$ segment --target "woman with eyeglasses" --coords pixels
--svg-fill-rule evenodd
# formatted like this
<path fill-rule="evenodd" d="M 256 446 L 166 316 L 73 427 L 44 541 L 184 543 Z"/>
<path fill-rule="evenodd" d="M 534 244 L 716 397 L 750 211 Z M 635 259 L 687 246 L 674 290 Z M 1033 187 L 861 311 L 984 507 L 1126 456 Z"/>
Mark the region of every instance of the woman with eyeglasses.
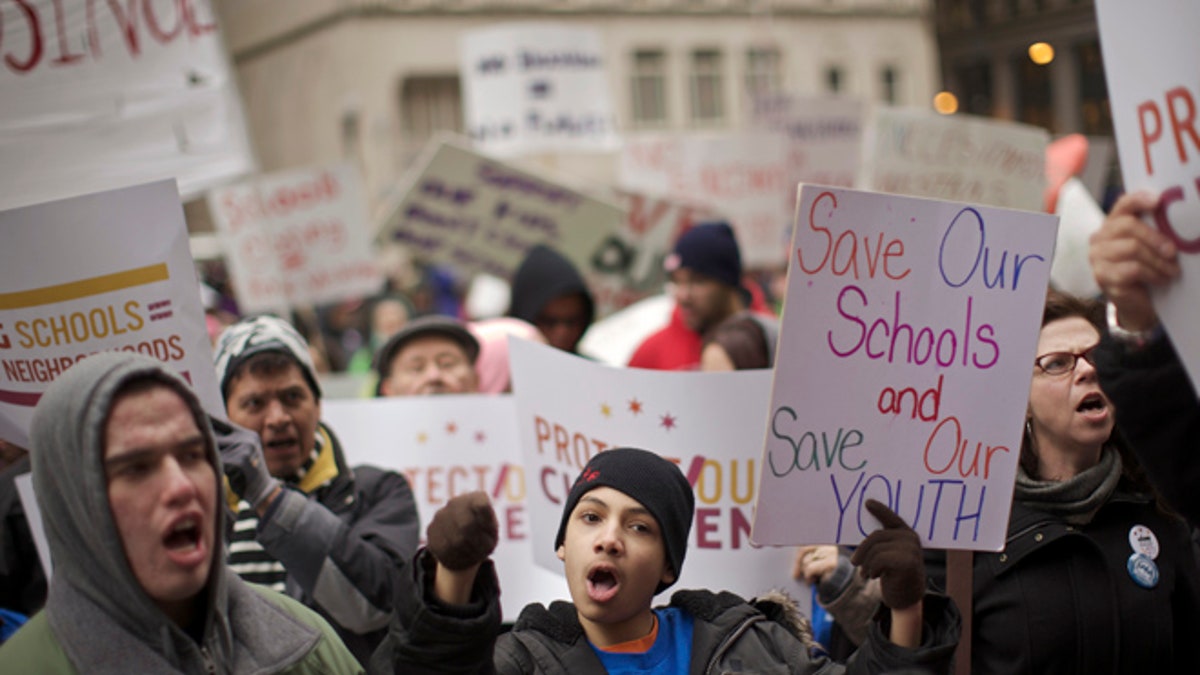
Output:
<path fill-rule="evenodd" d="M 1024 437 L 1005 549 L 997 553 L 976 553 L 974 567 L 972 673 L 1200 673 L 1200 574 L 1189 530 L 1181 519 L 1162 510 L 1114 429 L 1116 410 L 1101 390 L 1091 356 L 1101 337 L 1103 305 L 1050 291 L 1046 302 L 1031 383 Z"/>
<path fill-rule="evenodd" d="M 1032 374 L 1026 420 L 1007 538 L 1002 551 L 973 554 L 971 673 L 1053 673 L 1080 674 L 1200 673 L 1200 570 L 1187 524 L 1161 507 L 1122 440 L 1114 432 L 1116 410 L 1100 388 L 1091 355 L 1101 339 L 1103 305 L 1050 290 L 1047 296 Z M 828 603 L 829 612 L 842 621 L 842 607 L 856 607 L 872 590 L 851 574 L 843 592 Z M 927 559 L 927 574 L 933 586 L 943 587 L 942 559 Z"/>

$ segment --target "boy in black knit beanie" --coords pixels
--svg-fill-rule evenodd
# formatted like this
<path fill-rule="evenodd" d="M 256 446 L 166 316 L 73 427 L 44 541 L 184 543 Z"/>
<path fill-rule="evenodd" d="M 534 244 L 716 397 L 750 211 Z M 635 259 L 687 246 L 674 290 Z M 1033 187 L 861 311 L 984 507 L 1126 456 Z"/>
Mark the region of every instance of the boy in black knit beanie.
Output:
<path fill-rule="evenodd" d="M 748 602 L 732 594 L 697 590 L 677 590 L 668 606 L 653 608 L 652 598 L 675 582 L 681 571 L 694 512 L 693 491 L 677 465 L 643 449 L 619 448 L 599 453 L 584 467 L 567 496 L 554 547 L 563 564 L 572 601 L 527 605 L 511 631 L 499 636 L 499 588 L 489 555 L 497 540 L 495 516 L 484 492 L 455 497 L 435 515 L 428 529 L 428 544 L 401 583 L 389 635 L 370 663 L 371 672 L 510 673 L 677 673 L 770 672 L 790 673 L 887 672 L 911 668 L 948 673 L 958 634 L 958 613 L 946 598 L 925 593 L 922 552 L 917 534 L 884 505 L 870 501 L 867 508 L 885 525 L 861 543 L 855 559 L 867 575 L 880 578 L 889 612 L 881 612 L 859 652 L 844 667 L 812 653 L 811 629 L 787 599 Z"/>

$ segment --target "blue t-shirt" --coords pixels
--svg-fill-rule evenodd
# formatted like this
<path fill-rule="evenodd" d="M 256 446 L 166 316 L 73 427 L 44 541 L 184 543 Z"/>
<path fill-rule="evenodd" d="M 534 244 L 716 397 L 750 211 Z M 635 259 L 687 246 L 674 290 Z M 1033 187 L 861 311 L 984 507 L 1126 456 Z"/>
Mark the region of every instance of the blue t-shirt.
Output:
<path fill-rule="evenodd" d="M 693 616 L 679 608 L 667 607 L 654 610 L 658 620 L 658 632 L 654 644 L 648 651 L 641 653 L 609 653 L 592 646 L 609 675 L 637 674 L 687 675 L 691 658 L 693 626 Z"/>

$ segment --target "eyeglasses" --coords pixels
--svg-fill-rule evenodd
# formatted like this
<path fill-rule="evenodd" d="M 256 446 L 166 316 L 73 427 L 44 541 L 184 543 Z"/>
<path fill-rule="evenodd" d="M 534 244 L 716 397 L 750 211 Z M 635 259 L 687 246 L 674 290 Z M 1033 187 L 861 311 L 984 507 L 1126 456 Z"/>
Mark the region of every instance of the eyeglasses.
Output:
<path fill-rule="evenodd" d="M 1038 356 L 1035 360 L 1035 365 L 1047 375 L 1055 376 L 1067 374 L 1073 372 L 1080 358 L 1094 366 L 1094 351 L 1098 345 L 1094 345 L 1081 352 L 1053 352 Z"/>

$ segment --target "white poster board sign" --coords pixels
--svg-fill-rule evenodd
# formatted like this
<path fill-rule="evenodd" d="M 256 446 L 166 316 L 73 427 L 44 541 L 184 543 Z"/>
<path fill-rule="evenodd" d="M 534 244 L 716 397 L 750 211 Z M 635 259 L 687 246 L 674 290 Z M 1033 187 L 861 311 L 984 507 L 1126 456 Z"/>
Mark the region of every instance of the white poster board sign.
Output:
<path fill-rule="evenodd" d="M 795 183 L 789 182 L 788 141 L 780 132 L 759 132 L 714 134 L 644 134 L 626 138 L 619 157 L 618 184 L 624 189 L 655 193 L 705 206 L 728 217 L 736 232 L 744 268 L 772 267 L 785 263 L 786 234 L 793 206 Z"/>
<path fill-rule="evenodd" d="M 7 5 L 0 12 L 0 86 L 3 96 L 0 115 L 0 210 L 161 179 L 175 178 L 180 194 L 189 199 L 214 186 L 256 169 L 246 133 L 241 103 L 209 0 L 177 0 L 173 2 L 95 2 L 91 0 L 31 0 Z"/>
<path fill-rule="evenodd" d="M 251 181 L 211 191 L 207 197 L 211 214 L 230 264 L 232 280 L 243 312 L 254 313 L 296 306 L 321 304 L 373 294 L 383 286 L 383 277 L 372 250 L 373 234 L 361 178 L 352 164 L 340 164 L 335 166 L 291 171 L 261 176 Z"/>
<path fill-rule="evenodd" d="M 752 123 L 757 127 L 783 132 L 788 138 L 788 171 L 791 184 L 807 183 L 839 187 L 854 187 L 860 170 L 866 111 L 866 103 L 859 99 L 844 97 L 802 97 L 781 94 L 758 97 L 753 100 L 751 111 Z M 788 194 L 788 207 L 790 212 L 794 195 Z"/>
<path fill-rule="evenodd" d="M 454 496 L 481 489 L 491 498 L 500 527 L 500 540 L 493 557 L 500 582 L 502 611 L 506 620 L 514 620 L 526 604 L 569 598 L 563 575 L 533 565 L 534 547 L 552 548 L 552 540 L 533 540 L 526 496 L 536 483 L 522 467 L 516 427 L 515 405 L 511 396 L 464 395 L 460 396 L 410 397 L 363 400 L 327 400 L 322 403 L 322 416 L 342 443 L 350 465 L 367 464 L 398 471 L 407 477 L 415 496 L 421 520 L 421 535 L 437 510 Z"/>
<path fill-rule="evenodd" d="M 867 132 L 862 187 L 883 192 L 1035 211 L 1044 211 L 1045 156 L 1049 135 L 1043 128 L 962 114 L 943 116 L 927 110 L 900 108 L 877 108 Z"/>
<path fill-rule="evenodd" d="M 1154 303 L 1194 384 L 1200 385 L 1200 323 L 1196 319 L 1196 308 L 1200 303 L 1200 135 L 1197 129 L 1197 112 L 1200 108 L 1200 74 L 1194 66 L 1200 59 L 1200 48 L 1191 30 L 1200 22 L 1200 4 L 1163 0 L 1129 3 L 1099 0 L 1096 8 L 1117 145 L 1125 187 L 1130 191 L 1147 189 L 1161 194 L 1160 205 L 1149 221 L 1178 244 L 1182 280 L 1155 294 Z"/>
<path fill-rule="evenodd" d="M 190 382 L 207 410 L 223 417 L 225 408 L 219 393 L 182 208 L 174 182 L 158 182 L 0 212 L 0 287 L 6 290 L 0 294 L 0 437 L 28 448 L 28 428 L 37 400 L 56 377 L 84 357 L 102 351 L 129 351 L 151 355 L 176 369 Z"/>
<path fill-rule="evenodd" d="M 432 141 L 414 173 L 415 177 L 386 220 L 380 236 L 387 241 L 406 246 L 423 259 L 451 264 L 465 273 L 486 273 L 509 280 L 531 247 L 539 243 L 550 245 L 572 261 L 583 275 L 594 270 L 626 217 L 621 208 L 588 196 L 566 186 L 468 150 L 446 138 Z"/>
<path fill-rule="evenodd" d="M 1003 547 L 1044 300 L 1056 234 L 1056 216 L 848 190 L 802 186 L 761 471 L 754 540 L 763 544 L 857 543 L 878 525 L 862 505 L 869 496 L 888 504 L 916 530 L 927 548 L 998 550 Z"/>
<path fill-rule="evenodd" d="M 696 509 L 682 574 L 675 588 L 702 588 L 728 590 L 750 598 L 788 582 L 793 553 L 791 548 L 755 548 L 748 539 L 755 497 L 755 481 L 765 423 L 771 372 L 766 370 L 725 373 L 669 372 L 609 367 L 535 343 L 510 338 L 509 347 L 517 409 L 516 417 L 529 487 L 527 498 L 535 560 L 549 569 L 563 569 L 551 547 L 560 522 L 563 501 L 581 469 L 593 454 L 612 447 L 631 446 L 651 450 L 677 463 L 695 490 Z M 586 381 L 587 387 L 571 386 Z"/>
<path fill-rule="evenodd" d="M 565 24 L 532 23 L 495 26 L 466 32 L 460 44 L 464 123 L 477 149 L 498 156 L 560 151 L 603 151 L 615 149 L 619 141 L 606 69 L 602 40 L 598 30 Z"/>

